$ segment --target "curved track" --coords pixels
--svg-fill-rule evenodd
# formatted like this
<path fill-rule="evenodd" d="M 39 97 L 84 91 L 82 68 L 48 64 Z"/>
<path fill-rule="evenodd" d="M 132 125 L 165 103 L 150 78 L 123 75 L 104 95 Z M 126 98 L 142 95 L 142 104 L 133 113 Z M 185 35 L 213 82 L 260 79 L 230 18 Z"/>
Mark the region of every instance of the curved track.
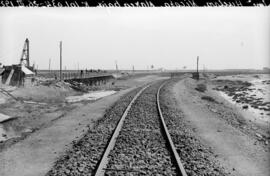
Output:
<path fill-rule="evenodd" d="M 109 175 L 181 175 L 186 176 L 186 173 L 177 153 L 162 115 L 159 100 L 160 89 L 167 83 L 162 81 L 142 88 L 136 95 L 130 103 L 123 114 L 116 127 L 96 170 L 95 174 L 96 176 Z"/>

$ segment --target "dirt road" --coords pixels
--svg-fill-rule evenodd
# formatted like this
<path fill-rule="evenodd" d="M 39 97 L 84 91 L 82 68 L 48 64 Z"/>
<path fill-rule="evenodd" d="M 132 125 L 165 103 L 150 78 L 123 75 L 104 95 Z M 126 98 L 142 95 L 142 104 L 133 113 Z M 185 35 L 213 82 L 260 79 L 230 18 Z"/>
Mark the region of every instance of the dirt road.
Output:
<path fill-rule="evenodd" d="M 173 87 L 173 91 L 178 102 L 180 109 L 184 112 L 186 120 L 194 127 L 194 130 L 201 139 L 201 142 L 212 148 L 217 158 L 226 170 L 234 175 L 241 176 L 267 176 L 270 174 L 269 163 L 269 153 L 267 149 L 270 146 L 257 145 L 257 139 L 244 133 L 238 129 L 227 123 L 228 122 L 221 117 L 224 113 L 228 114 L 233 110 L 222 103 L 209 102 L 201 99 L 202 96 L 208 95 L 212 96 L 210 92 L 203 93 L 199 92 L 194 89 L 196 85 L 195 81 L 189 78 L 180 81 Z M 211 103 L 215 104 L 216 109 L 208 109 Z M 218 110 L 218 105 L 222 110 L 222 112 Z M 235 118 L 233 116 L 228 118 Z M 222 102 L 222 99 L 218 100 Z"/>

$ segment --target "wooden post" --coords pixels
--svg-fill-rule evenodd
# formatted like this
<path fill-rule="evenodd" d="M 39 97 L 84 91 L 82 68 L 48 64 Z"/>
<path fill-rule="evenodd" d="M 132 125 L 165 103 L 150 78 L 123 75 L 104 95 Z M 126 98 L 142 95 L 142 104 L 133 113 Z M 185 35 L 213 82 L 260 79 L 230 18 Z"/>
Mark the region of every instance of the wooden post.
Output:
<path fill-rule="evenodd" d="M 197 57 L 197 74 L 199 74 L 198 69 L 199 57 L 198 55 Z"/>
<path fill-rule="evenodd" d="M 197 80 L 199 80 L 199 70 L 198 72 L 199 67 L 198 69 L 199 63 L 199 56 L 197 56 Z"/>
<path fill-rule="evenodd" d="M 62 41 L 60 41 L 60 81 L 62 81 Z"/>
<path fill-rule="evenodd" d="M 51 72 L 51 57 L 49 60 L 49 72 Z"/>
<path fill-rule="evenodd" d="M 118 68 L 117 61 L 115 61 L 116 68 L 116 72 L 118 72 Z"/>

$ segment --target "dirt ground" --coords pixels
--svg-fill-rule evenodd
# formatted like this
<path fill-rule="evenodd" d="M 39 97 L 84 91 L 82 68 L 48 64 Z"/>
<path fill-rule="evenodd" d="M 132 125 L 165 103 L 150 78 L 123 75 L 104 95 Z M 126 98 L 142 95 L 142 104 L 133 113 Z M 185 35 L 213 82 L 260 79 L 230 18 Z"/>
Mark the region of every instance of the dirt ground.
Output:
<path fill-rule="evenodd" d="M 94 121 L 102 117 L 106 109 L 108 108 L 122 96 L 126 93 L 134 88 L 155 80 L 164 78 L 153 75 L 149 75 L 149 76 L 120 79 L 114 81 L 113 85 L 105 85 L 99 89 L 117 88 L 119 91 L 115 94 L 103 98 L 96 101 L 87 101 L 75 103 L 68 103 L 64 101 L 64 97 L 78 93 L 65 89 L 62 91 L 53 91 L 49 89 L 40 94 L 32 92 L 28 93 L 26 89 L 17 90 L 13 92 L 15 96 L 20 97 L 25 100 L 40 102 L 46 102 L 46 104 L 27 104 L 10 100 L 1 105 L 1 112 L 11 116 L 17 116 L 19 117 L 7 122 L 6 126 L 10 126 L 14 128 L 29 129 L 20 131 L 25 131 L 22 136 L 13 138 L 1 144 L 2 148 L 0 152 L 0 176 L 14 176 L 19 175 L 32 176 L 45 175 L 59 156 L 70 146 L 72 142 L 80 138 L 85 132 L 88 125 L 92 125 Z M 37 90 L 36 92 L 42 91 L 41 90 Z M 57 90 L 59 88 L 52 88 Z"/>
<path fill-rule="evenodd" d="M 270 162 L 269 147 L 268 140 L 262 137 L 266 132 L 259 127 L 253 128 L 254 124 L 241 116 L 234 108 L 230 106 L 226 100 L 216 94 L 211 89 L 211 85 L 205 92 L 196 90 L 198 84 L 206 81 L 198 82 L 190 78 L 186 78 L 177 82 L 173 88 L 173 91 L 178 102 L 180 109 L 184 112 L 186 120 L 194 127 L 194 130 L 201 139 L 201 142 L 205 145 L 211 147 L 213 150 L 217 159 L 226 170 L 236 176 L 267 176 L 270 174 L 270 170 L 269 166 Z M 203 100 L 202 97 L 209 97 Z"/>
<path fill-rule="evenodd" d="M 24 139 L 30 134 L 40 129 L 50 126 L 52 122 L 64 116 L 68 112 L 75 108 L 77 106 L 74 104 L 69 104 L 65 102 L 65 97 L 78 94 L 80 92 L 76 92 L 70 88 L 66 85 L 60 83 L 49 86 L 38 86 L 23 88 L 15 88 L 15 90 L 9 92 L 17 99 L 12 98 L 9 96 L 5 96 L 5 103 L 0 103 L 0 113 L 10 116 L 12 119 L 1 123 L 0 126 L 4 132 L 2 135 L 8 140 L 0 141 L 0 152 L 5 149 L 17 142 Z"/>
<path fill-rule="evenodd" d="M 45 175 L 50 169 L 58 157 L 67 149 L 71 146 L 72 142 L 82 137 L 89 125 L 91 126 L 96 120 L 102 117 L 105 111 L 109 107 L 128 91 L 134 88 L 155 80 L 165 78 L 152 75 L 145 76 L 141 76 L 121 78 L 106 85 L 93 88 L 96 89 L 113 89 L 119 91 L 115 94 L 95 101 L 86 101 L 75 103 L 67 103 L 64 98 L 70 95 L 76 95 L 80 93 L 61 86 L 45 87 L 39 87 L 35 90 L 23 89 L 19 89 L 12 91 L 14 96 L 24 100 L 44 103 L 46 104 L 30 103 L 24 103 L 10 99 L 6 99 L 0 105 L 0 113 L 17 117 L 13 120 L 5 122 L 5 126 L 22 132 L 22 136 L 12 138 L 4 143 L 0 143 L 0 175 L 6 176 L 21 175 L 34 176 Z M 212 89 L 214 85 L 209 85 L 207 81 L 203 81 L 197 82 L 189 77 L 177 82 L 172 89 L 178 101 L 179 107 L 184 113 L 186 119 L 191 125 L 203 144 L 212 148 L 216 158 L 226 170 L 234 175 L 239 176 L 247 175 L 248 176 L 266 176 L 270 174 L 269 167 L 270 160 L 269 149 L 269 127 L 258 126 L 254 123 L 245 119 L 241 114 L 224 99 L 217 94 Z M 201 83 L 207 85 L 207 89 L 204 93 L 195 89 Z"/>

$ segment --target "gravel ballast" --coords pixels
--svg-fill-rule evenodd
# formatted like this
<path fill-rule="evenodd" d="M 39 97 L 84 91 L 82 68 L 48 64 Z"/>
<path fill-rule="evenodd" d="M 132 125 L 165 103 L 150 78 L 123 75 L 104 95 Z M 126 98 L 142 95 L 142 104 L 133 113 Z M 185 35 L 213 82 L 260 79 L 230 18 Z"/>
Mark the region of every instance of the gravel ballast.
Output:
<path fill-rule="evenodd" d="M 157 107 L 156 102 L 156 95 L 157 91 L 161 84 L 162 83 L 157 83 L 144 91 L 138 98 L 133 105 L 126 118 L 123 125 L 121 132 L 116 141 L 116 144 L 109 156 L 109 162 L 107 168 L 108 170 L 105 175 L 162 175 L 167 176 L 176 175 L 176 168 L 174 165 L 173 159 L 171 157 L 171 153 L 168 149 L 166 141 L 161 130 L 161 125 Z"/>
<path fill-rule="evenodd" d="M 110 108 L 106 111 L 104 116 L 95 123 L 93 128 L 88 130 L 84 136 L 80 139 L 78 141 L 74 141 L 71 148 L 64 153 L 55 163 L 53 167 L 45 176 L 62 176 L 67 175 L 71 176 L 76 175 L 93 175 L 97 166 L 97 164 L 101 157 L 103 153 L 113 131 L 126 108 L 130 102 L 137 93 L 142 88 L 136 88 L 136 89 L 128 93 L 122 97 Z"/>
<path fill-rule="evenodd" d="M 156 102 L 156 94 L 161 82 L 159 82 L 144 91 L 134 103 L 125 120 L 121 131 L 118 137 L 114 148 L 109 155 L 109 160 L 105 174 L 106 175 L 177 175 L 175 166 L 169 150 L 162 134 L 160 120 L 158 114 Z M 117 124 L 123 113 L 132 99 L 141 88 L 137 88 L 124 96 L 109 109 L 105 113 L 104 117 L 97 121 L 92 129 L 90 129 L 81 139 L 73 142 L 73 146 L 60 157 L 56 162 L 54 166 L 47 174 L 47 176 L 76 175 L 93 175 L 102 155 Z M 199 139 L 193 131 L 191 126 L 187 123 L 182 112 L 177 105 L 170 88 L 176 81 L 169 81 L 169 83 L 162 88 L 160 94 L 160 103 L 162 112 L 167 126 L 175 146 L 183 164 L 188 176 L 203 175 L 211 175 L 226 176 L 231 174 L 225 172 L 219 164 L 210 148 L 201 144 Z"/>
<path fill-rule="evenodd" d="M 202 145 L 200 141 L 194 132 L 192 126 L 188 124 L 184 116 L 183 112 L 177 107 L 177 103 L 171 91 L 171 88 L 178 79 L 173 80 L 175 81 L 170 81 L 170 83 L 166 85 L 161 89 L 160 98 L 160 103 L 165 122 L 167 126 L 175 146 L 180 157 L 187 174 L 187 175 L 192 176 L 196 175 L 201 176 L 207 175 L 222 176 L 231 175 L 225 172 L 224 170 L 215 159 L 214 155 L 210 148 Z"/>

